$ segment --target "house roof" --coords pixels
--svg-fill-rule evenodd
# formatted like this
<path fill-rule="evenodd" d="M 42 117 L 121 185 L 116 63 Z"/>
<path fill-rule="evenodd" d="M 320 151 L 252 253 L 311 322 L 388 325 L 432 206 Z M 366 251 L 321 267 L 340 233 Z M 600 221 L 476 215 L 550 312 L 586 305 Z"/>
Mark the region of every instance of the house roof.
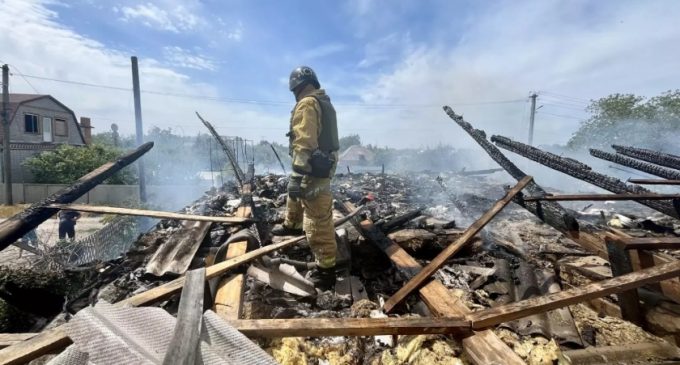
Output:
<path fill-rule="evenodd" d="M 353 145 L 349 147 L 339 155 L 339 160 L 344 161 L 357 161 L 361 160 L 372 161 L 375 155 L 372 151 L 365 147 L 358 145 Z"/>
<path fill-rule="evenodd" d="M 33 101 L 45 98 L 49 98 L 50 99 L 63 108 L 72 115 L 73 118 L 80 136 L 83 143 L 85 143 L 85 139 L 79 122 L 74 112 L 69 108 L 55 98 L 50 95 L 42 94 L 28 94 L 10 93 L 9 97 L 8 112 L 10 123 L 14 120 L 15 115 L 19 107 L 24 104 Z"/>

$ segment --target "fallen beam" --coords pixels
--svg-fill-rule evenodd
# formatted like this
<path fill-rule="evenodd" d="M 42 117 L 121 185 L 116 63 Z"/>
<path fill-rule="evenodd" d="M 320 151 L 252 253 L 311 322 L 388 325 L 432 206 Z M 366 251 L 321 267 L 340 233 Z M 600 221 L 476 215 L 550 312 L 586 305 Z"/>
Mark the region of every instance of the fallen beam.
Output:
<path fill-rule="evenodd" d="M 227 320 L 234 320 L 240 318 L 242 311 L 242 307 L 244 290 L 245 278 L 244 274 L 236 274 L 229 277 L 221 279 L 217 286 L 213 308 L 213 311 L 221 318 Z M 232 242 L 227 249 L 226 259 L 230 259 L 238 257 L 246 253 L 248 241 Z"/>
<path fill-rule="evenodd" d="M 660 179 L 628 179 L 627 181 L 631 183 L 639 184 L 644 185 L 680 185 L 680 180 Z"/>
<path fill-rule="evenodd" d="M 618 153 L 631 157 L 646 161 L 655 164 L 675 169 L 680 169 L 680 156 L 660 152 L 648 149 L 617 145 L 612 145 L 612 148 Z"/>
<path fill-rule="evenodd" d="M 463 349 L 473 363 L 479 365 L 494 364 L 521 365 L 526 363 L 497 336 L 490 330 L 476 332 L 462 340 Z M 397 269 L 407 278 L 413 277 L 422 267 L 417 261 L 398 245 L 390 240 L 368 220 L 361 222 L 357 220 L 350 220 L 360 234 L 379 248 L 387 255 Z M 448 289 L 438 280 L 433 280 L 419 290 L 420 297 L 435 317 L 459 317 L 470 313 L 470 311 L 461 300 L 451 295 Z M 356 209 L 353 204 L 346 202 L 342 204 L 338 204 L 338 208 L 345 213 Z"/>
<path fill-rule="evenodd" d="M 595 149 L 590 149 L 590 154 L 595 157 L 602 159 L 635 169 L 646 173 L 667 179 L 680 179 L 680 171 L 666 168 L 650 163 L 645 162 L 618 154 L 608 152 Z"/>
<path fill-rule="evenodd" d="M 668 249 L 680 249 L 680 237 L 631 237 L 633 238 L 621 239 L 620 241 L 625 247 L 626 250 L 645 250 Z"/>
<path fill-rule="evenodd" d="M 0 333 L 0 348 L 7 347 L 26 340 L 36 336 L 38 333 Z"/>
<path fill-rule="evenodd" d="M 133 162 L 150 150 L 153 146 L 153 142 L 149 142 L 140 146 L 136 149 L 122 156 L 116 161 L 109 162 L 86 174 L 69 186 L 51 195 L 42 201 L 35 203 L 28 208 L 4 221 L 0 223 L 0 251 L 4 249 L 19 239 L 55 214 L 58 210 L 54 208 L 45 207 L 54 204 L 60 204 L 71 203 L 120 170 Z"/>
<path fill-rule="evenodd" d="M 566 363 L 574 365 L 596 365 L 621 362 L 628 363 L 632 361 L 648 361 L 652 358 L 671 359 L 676 359 L 680 356 L 680 352 L 677 347 L 666 342 L 658 343 L 647 342 L 649 343 L 628 343 L 624 345 L 604 346 L 590 347 L 582 349 L 562 351 L 560 357 L 564 359 Z"/>
<path fill-rule="evenodd" d="M 474 128 L 471 124 L 464 120 L 462 116 L 457 114 L 449 106 L 444 106 L 443 108 L 447 115 L 476 141 L 487 153 L 496 162 L 510 175 L 518 181 L 527 175 L 511 161 L 494 145 L 487 140 L 485 132 Z M 557 203 L 551 202 L 525 202 L 523 199 L 519 198 L 514 201 L 536 215 L 539 219 L 561 231 L 579 231 L 579 225 L 573 214 Z M 548 195 L 547 193 L 541 186 L 534 182 L 531 182 L 526 189 L 531 195 L 538 196 Z"/>
<path fill-rule="evenodd" d="M 496 145 L 555 170 L 584 181 L 616 194 L 637 194 L 652 193 L 652 192 L 638 185 L 629 185 L 618 179 L 593 171 L 589 166 L 570 158 L 566 158 L 502 136 L 495 135 L 490 138 Z M 675 218 L 680 218 L 680 214 L 671 202 L 652 200 L 640 200 L 639 203 Z"/>
<path fill-rule="evenodd" d="M 385 312 L 389 313 L 398 305 L 405 300 L 407 296 L 415 290 L 420 288 L 426 280 L 436 273 L 446 262 L 446 261 L 468 243 L 477 233 L 506 206 L 507 206 L 516 195 L 534 179 L 530 176 L 524 176 L 513 188 L 506 192 L 505 196 L 496 202 L 491 209 L 484 213 L 480 218 L 467 228 L 463 234 L 452 244 L 448 246 L 427 265 L 421 270 L 399 290 L 386 301 L 384 305 Z"/>
<path fill-rule="evenodd" d="M 174 329 L 174 333 L 164 357 L 163 365 L 182 364 L 195 364 L 198 353 L 201 334 L 203 310 L 205 272 L 205 268 L 200 268 L 195 270 L 189 271 L 186 276 L 186 285 L 182 291 L 179 304 L 176 323 Z"/>
<path fill-rule="evenodd" d="M 533 298 L 472 313 L 467 318 L 472 321 L 472 329 L 482 329 L 495 326 L 499 324 L 522 318 L 529 315 L 545 312 L 589 300 L 637 288 L 645 285 L 680 276 L 680 261 L 675 261 L 639 271 L 579 287 L 548 295 Z"/>
<path fill-rule="evenodd" d="M 311 318 L 232 320 L 226 322 L 245 335 L 251 337 L 313 337 L 336 336 L 363 336 L 396 335 L 445 334 L 454 334 L 460 336 L 471 333 L 471 321 L 459 318 L 409 317 L 393 318 Z"/>
<path fill-rule="evenodd" d="M 680 199 L 680 194 L 667 194 L 647 193 L 629 194 L 623 193 L 625 194 L 564 194 L 540 196 L 532 196 L 523 198 L 526 201 L 620 201 L 657 200 L 667 200 Z"/>
<path fill-rule="evenodd" d="M 51 330 L 46 331 L 28 340 L 0 350 L 0 365 L 11 364 L 23 364 L 43 355 L 61 350 L 71 343 L 63 327 L 59 326 Z M 216 277 L 240 265 L 251 261 L 273 251 L 290 246 L 305 239 L 305 236 L 300 236 L 275 244 L 263 247 L 240 256 L 211 266 L 206 269 L 206 280 Z M 184 276 L 115 304 L 119 306 L 140 306 L 150 304 L 170 297 L 181 290 L 185 282 Z M 362 210 L 361 208 L 355 210 L 345 217 L 337 220 L 333 223 L 336 227 L 348 221 Z"/>
<path fill-rule="evenodd" d="M 149 210 L 102 206 L 94 206 L 79 204 L 50 204 L 47 208 L 55 208 L 61 210 L 68 210 L 93 213 L 138 216 L 150 217 L 154 218 L 180 220 L 208 222 L 223 223 L 245 223 L 252 222 L 253 218 L 240 217 L 208 216 L 189 214 L 169 212 Z"/>

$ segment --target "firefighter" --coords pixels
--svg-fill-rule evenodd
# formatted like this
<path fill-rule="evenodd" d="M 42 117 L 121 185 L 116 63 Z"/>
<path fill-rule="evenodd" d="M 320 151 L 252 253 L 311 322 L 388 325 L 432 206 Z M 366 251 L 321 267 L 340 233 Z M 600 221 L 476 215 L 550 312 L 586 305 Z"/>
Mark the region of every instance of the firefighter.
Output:
<path fill-rule="evenodd" d="M 335 173 L 339 148 L 336 115 L 335 110 L 324 90 L 320 88 L 320 84 L 314 71 L 310 67 L 302 66 L 292 71 L 289 80 L 289 89 L 295 95 L 296 104 L 291 114 L 289 137 L 289 153 L 292 159 L 292 172 L 288 184 L 288 195 L 285 222 L 281 225 L 277 225 L 271 232 L 276 235 L 300 235 L 304 232 L 315 257 L 317 267 L 311 274 L 310 279 L 319 290 L 328 290 L 334 288 L 336 278 L 335 265 L 337 249 L 332 214 L 332 197 L 330 187 L 331 178 Z"/>

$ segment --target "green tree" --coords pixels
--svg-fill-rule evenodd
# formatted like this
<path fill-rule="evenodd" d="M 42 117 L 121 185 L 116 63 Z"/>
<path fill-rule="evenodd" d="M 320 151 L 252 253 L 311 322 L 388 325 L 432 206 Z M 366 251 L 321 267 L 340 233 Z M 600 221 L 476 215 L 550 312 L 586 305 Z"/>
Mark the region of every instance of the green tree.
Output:
<path fill-rule="evenodd" d="M 122 151 L 108 146 L 98 145 L 92 145 L 84 147 L 79 147 L 68 145 L 63 145 L 53 151 L 44 152 L 25 160 L 23 164 L 31 172 L 38 183 L 48 183 L 69 184 L 98 167 L 121 156 Z M 135 171 L 129 166 L 110 177 L 105 183 L 114 184 L 131 184 L 136 182 L 136 178 Z"/>
<path fill-rule="evenodd" d="M 587 109 L 591 114 L 590 118 L 582 123 L 580 127 L 572 136 L 568 143 L 569 147 L 574 149 L 591 147 L 598 148 L 606 148 L 613 144 L 623 144 L 634 145 L 642 147 L 657 148 L 667 143 L 674 143 L 672 137 L 677 135 L 680 130 L 680 90 L 668 91 L 658 96 L 649 99 L 631 94 L 615 94 L 593 101 Z"/>
<path fill-rule="evenodd" d="M 357 145 L 361 146 L 361 140 L 359 135 L 357 134 L 353 134 L 346 136 L 342 137 L 339 139 L 339 143 L 340 151 L 343 151 L 350 147 L 350 146 Z"/>

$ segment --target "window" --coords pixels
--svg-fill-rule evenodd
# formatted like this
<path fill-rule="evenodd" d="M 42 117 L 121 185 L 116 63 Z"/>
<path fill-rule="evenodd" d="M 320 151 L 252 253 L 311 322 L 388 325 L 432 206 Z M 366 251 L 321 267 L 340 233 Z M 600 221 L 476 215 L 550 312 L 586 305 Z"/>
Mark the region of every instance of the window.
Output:
<path fill-rule="evenodd" d="M 68 136 L 67 125 L 67 123 L 65 119 L 55 119 L 55 130 L 54 132 L 56 136 Z"/>
<path fill-rule="evenodd" d="M 38 134 L 39 132 L 38 115 L 29 114 L 25 114 L 25 133 L 27 133 Z"/>

